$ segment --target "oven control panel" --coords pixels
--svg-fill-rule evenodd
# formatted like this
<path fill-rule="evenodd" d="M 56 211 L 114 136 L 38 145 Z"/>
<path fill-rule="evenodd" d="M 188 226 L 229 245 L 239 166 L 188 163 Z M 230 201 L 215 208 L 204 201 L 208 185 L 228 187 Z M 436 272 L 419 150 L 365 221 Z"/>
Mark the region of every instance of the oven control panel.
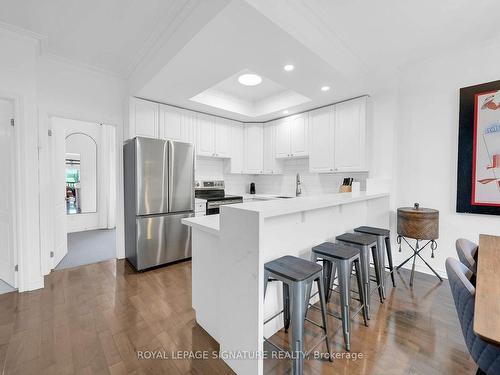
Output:
<path fill-rule="evenodd" d="M 198 189 L 224 189 L 224 181 L 222 180 L 207 180 L 201 181 L 203 180 L 199 180 L 195 182 L 195 188 Z"/>

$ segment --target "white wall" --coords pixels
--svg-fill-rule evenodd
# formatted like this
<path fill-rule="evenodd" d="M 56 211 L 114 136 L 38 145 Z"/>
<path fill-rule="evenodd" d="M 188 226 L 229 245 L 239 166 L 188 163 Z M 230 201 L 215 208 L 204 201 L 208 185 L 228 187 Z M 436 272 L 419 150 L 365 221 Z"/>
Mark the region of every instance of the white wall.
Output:
<path fill-rule="evenodd" d="M 426 258 L 440 273 L 445 274 L 444 265 L 445 259 L 450 256 L 456 257 L 454 241 L 461 236 L 477 242 L 479 233 L 500 235 L 500 216 L 461 214 L 455 213 L 457 166 L 459 101 L 459 88 L 500 79 L 500 43 L 496 41 L 470 49 L 463 49 L 457 52 L 449 53 L 410 65 L 401 70 L 399 88 L 399 96 L 397 116 L 396 160 L 397 168 L 396 177 L 396 207 L 411 205 L 418 201 L 422 206 L 435 208 L 440 211 L 440 235 L 436 257 L 432 260 L 426 253 Z M 397 259 L 410 254 L 407 250 L 404 254 L 394 253 Z"/>
<path fill-rule="evenodd" d="M 50 117 L 54 116 L 97 123 L 103 123 L 115 126 L 116 130 L 116 151 L 121 150 L 123 141 L 123 101 L 126 95 L 126 84 L 124 80 L 46 56 L 41 56 L 37 66 L 37 98 L 39 109 L 40 159 L 41 209 L 42 216 L 41 229 L 47 236 L 41 238 L 42 254 L 42 268 L 45 275 L 50 271 L 51 265 L 48 255 L 52 249 L 52 243 L 50 221 L 50 199 L 43 199 L 50 195 L 51 182 L 48 178 L 49 156 L 47 131 L 50 125 Z M 117 174 L 114 186 L 117 187 L 116 195 L 117 256 L 124 257 L 123 214 L 122 153 L 117 152 L 115 161 Z"/>
<path fill-rule="evenodd" d="M 225 189 L 228 194 L 244 194 L 249 193 L 249 184 L 253 181 L 256 185 L 256 190 L 257 194 L 269 194 L 295 196 L 296 173 L 300 174 L 303 195 L 307 195 L 337 193 L 344 177 L 352 177 L 357 181 L 361 182 L 361 189 L 365 188 L 367 173 L 345 173 L 325 174 L 309 173 L 308 158 L 294 159 L 283 161 L 283 173 L 278 175 L 247 175 L 231 174 L 225 173 L 224 165 L 224 161 L 220 159 L 197 157 L 197 162 L 195 174 L 195 178 L 200 180 L 207 179 L 223 179 L 225 182 Z"/>

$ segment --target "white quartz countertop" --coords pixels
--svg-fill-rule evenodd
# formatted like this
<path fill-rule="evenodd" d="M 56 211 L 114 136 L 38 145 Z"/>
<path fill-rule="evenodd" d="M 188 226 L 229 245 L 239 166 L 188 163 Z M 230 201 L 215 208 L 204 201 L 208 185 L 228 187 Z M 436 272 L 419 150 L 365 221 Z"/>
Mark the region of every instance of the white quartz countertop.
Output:
<path fill-rule="evenodd" d="M 209 215 L 197 217 L 187 218 L 181 220 L 182 223 L 189 226 L 219 236 L 219 213 L 214 215 Z"/>
<path fill-rule="evenodd" d="M 389 193 L 368 193 L 363 191 L 358 193 L 346 193 L 328 194 L 311 196 L 307 196 L 285 199 L 277 199 L 258 201 L 254 201 L 222 207 L 222 210 L 227 209 L 238 209 L 257 212 L 264 218 L 324 208 L 385 197 L 389 197 Z"/>
<path fill-rule="evenodd" d="M 221 207 L 222 211 L 229 209 L 243 210 L 257 212 L 264 218 L 289 214 L 342 205 L 385 197 L 389 197 L 389 193 L 373 193 L 362 192 L 358 193 L 343 193 L 308 196 L 285 199 L 275 199 L 256 201 L 238 204 L 234 204 Z M 182 223 L 189 226 L 217 235 L 219 234 L 219 215 L 209 215 L 201 217 L 182 219 Z"/>

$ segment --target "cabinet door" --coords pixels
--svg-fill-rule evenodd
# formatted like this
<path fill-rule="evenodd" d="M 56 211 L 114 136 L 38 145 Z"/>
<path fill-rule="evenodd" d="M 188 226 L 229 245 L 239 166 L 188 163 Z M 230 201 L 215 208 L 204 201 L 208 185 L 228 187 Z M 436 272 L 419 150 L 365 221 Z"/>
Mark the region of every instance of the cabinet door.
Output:
<path fill-rule="evenodd" d="M 290 133 L 290 153 L 292 157 L 303 156 L 308 156 L 308 113 L 302 114 L 290 117 L 289 121 Z"/>
<path fill-rule="evenodd" d="M 333 172 L 334 166 L 334 158 L 333 119 L 333 107 L 330 106 L 310 112 L 309 117 L 309 169 L 311 172 L 318 173 Z"/>
<path fill-rule="evenodd" d="M 204 156 L 214 156 L 215 152 L 215 119 L 213 116 L 198 114 L 197 119 L 197 133 L 196 137 L 197 139 L 196 145 L 197 155 Z"/>
<path fill-rule="evenodd" d="M 334 167 L 335 171 L 366 171 L 366 97 L 364 97 L 340 103 L 335 105 L 334 138 Z"/>
<path fill-rule="evenodd" d="M 159 134 L 160 139 L 168 139 L 176 141 L 183 141 L 183 131 L 182 114 L 180 109 L 173 107 L 165 105 L 160 105 L 159 109 L 160 113 Z"/>
<path fill-rule="evenodd" d="M 181 113 L 182 114 L 181 119 L 181 138 L 183 142 L 195 144 L 196 142 L 195 133 L 196 135 L 196 122 L 197 116 L 196 112 L 186 110 L 182 110 Z"/>
<path fill-rule="evenodd" d="M 230 120 L 220 118 L 216 118 L 215 131 L 215 157 L 223 157 L 228 158 L 231 154 L 231 133 Z"/>
<path fill-rule="evenodd" d="M 277 174 L 281 173 L 280 163 L 276 158 L 276 153 L 275 149 L 276 145 L 276 122 L 271 122 L 263 126 L 263 174 Z"/>
<path fill-rule="evenodd" d="M 276 135 L 275 148 L 276 158 L 285 158 L 290 157 L 290 123 L 289 118 L 284 118 L 276 121 Z"/>
<path fill-rule="evenodd" d="M 229 173 L 242 174 L 244 169 L 244 133 L 243 124 L 237 122 L 233 122 L 230 126 L 231 132 L 231 151 L 230 160 L 226 163 L 230 167 L 227 169 Z"/>
<path fill-rule="evenodd" d="M 131 98 L 130 103 L 130 127 L 131 137 L 137 136 L 155 138 L 159 138 L 159 104 L 152 102 L 136 98 Z"/>
<path fill-rule="evenodd" d="M 262 124 L 246 124 L 244 134 L 245 149 L 244 166 L 245 164 L 244 172 L 250 174 L 263 174 L 263 128 Z"/>

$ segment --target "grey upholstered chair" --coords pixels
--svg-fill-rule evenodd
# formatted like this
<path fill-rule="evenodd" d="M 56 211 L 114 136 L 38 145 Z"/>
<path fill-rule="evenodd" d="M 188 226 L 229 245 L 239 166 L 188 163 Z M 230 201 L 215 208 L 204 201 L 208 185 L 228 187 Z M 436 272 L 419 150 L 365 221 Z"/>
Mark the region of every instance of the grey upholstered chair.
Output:
<path fill-rule="evenodd" d="M 476 261 L 477 257 L 478 245 L 472 241 L 465 239 L 461 238 L 456 240 L 456 249 L 458 257 L 461 263 L 468 267 L 472 271 L 475 276 L 477 267 Z"/>
<path fill-rule="evenodd" d="M 448 258 L 446 261 L 446 270 L 459 319 L 466 345 L 473 359 L 479 367 L 476 374 L 496 375 L 500 374 L 500 346 L 496 346 L 485 341 L 480 338 L 474 333 L 473 328 L 475 293 L 475 289 L 469 280 L 471 272 L 467 267 L 454 258 Z"/>

